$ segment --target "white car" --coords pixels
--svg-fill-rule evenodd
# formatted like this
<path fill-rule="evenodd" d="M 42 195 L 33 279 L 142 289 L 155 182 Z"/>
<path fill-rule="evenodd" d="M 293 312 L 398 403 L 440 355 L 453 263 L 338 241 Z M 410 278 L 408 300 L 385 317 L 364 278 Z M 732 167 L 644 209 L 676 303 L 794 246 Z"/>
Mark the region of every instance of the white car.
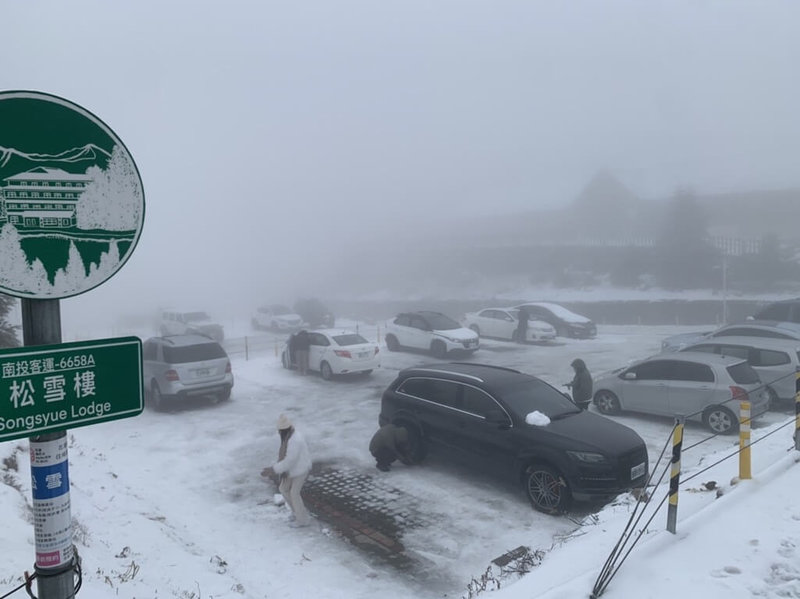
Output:
<path fill-rule="evenodd" d="M 188 311 L 164 310 L 161 315 L 161 320 L 159 329 L 162 336 L 171 335 L 178 335 L 197 334 L 204 335 L 211 338 L 220 343 L 224 340 L 224 327 L 213 319 L 209 314 L 203 311 Z"/>
<path fill-rule="evenodd" d="M 251 323 L 254 329 L 267 329 L 275 331 L 294 331 L 299 329 L 303 324 L 303 320 L 301 316 L 291 311 L 287 306 L 277 304 L 275 305 L 262 306 L 257 309 L 252 318 Z"/>
<path fill-rule="evenodd" d="M 456 321 L 441 313 L 430 311 L 419 311 L 398 314 L 395 319 L 386 324 L 386 334 L 385 338 L 387 347 L 390 351 L 396 351 L 402 348 L 407 348 L 430 351 L 436 358 L 445 358 L 450 351 L 465 351 L 471 353 L 480 348 L 479 336 L 475 331 L 464 327 Z"/>
<path fill-rule="evenodd" d="M 308 331 L 310 345 L 309 350 L 309 370 L 320 372 L 323 379 L 330 380 L 334 375 L 359 374 L 367 375 L 380 366 L 379 346 L 375 343 L 369 341 L 355 331 L 339 329 L 341 330 L 330 330 Z M 288 369 L 295 368 L 296 364 L 290 350 L 293 334 L 287 341 L 281 356 L 282 365 Z"/>
<path fill-rule="evenodd" d="M 556 339 L 556 333 L 555 328 L 546 322 L 539 320 L 528 320 L 525 339 L 518 339 L 519 331 L 518 332 L 520 310 L 513 308 L 487 308 L 479 311 L 467 313 L 464 319 L 464 324 L 481 336 L 527 342 L 538 342 Z"/>

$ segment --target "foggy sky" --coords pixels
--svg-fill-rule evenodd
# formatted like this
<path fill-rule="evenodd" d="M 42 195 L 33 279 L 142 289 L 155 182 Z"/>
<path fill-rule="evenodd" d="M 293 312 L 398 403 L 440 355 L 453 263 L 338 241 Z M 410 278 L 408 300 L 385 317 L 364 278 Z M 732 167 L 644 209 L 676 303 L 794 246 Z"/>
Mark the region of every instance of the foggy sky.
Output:
<path fill-rule="evenodd" d="M 800 187 L 800 118 L 800 35 L 800 3 L 792 1 L 682 0 L 651 1 L 363 0 L 180 2 L 47 1 L 2 3 L 4 61 L 0 89 L 33 89 L 63 96 L 96 114 L 122 138 L 138 165 L 145 187 L 146 217 L 140 243 L 125 267 L 103 286 L 65 302 L 133 310 L 145 303 L 240 304 L 293 301 L 297 294 L 325 295 L 314 287 L 314 273 L 334 273 L 362 236 L 365 255 L 417 220 L 552 208 L 571 202 L 596 171 L 608 169 L 642 198 L 659 198 L 687 185 L 699 193 Z"/>

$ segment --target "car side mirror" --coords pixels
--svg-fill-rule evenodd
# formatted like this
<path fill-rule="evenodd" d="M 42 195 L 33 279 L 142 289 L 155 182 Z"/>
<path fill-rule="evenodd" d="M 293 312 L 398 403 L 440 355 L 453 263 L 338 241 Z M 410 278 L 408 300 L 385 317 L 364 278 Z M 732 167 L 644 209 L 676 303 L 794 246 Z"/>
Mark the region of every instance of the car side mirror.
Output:
<path fill-rule="evenodd" d="M 624 373 L 623 378 L 623 379 L 628 380 L 636 380 L 637 378 L 636 373 L 634 372 L 629 372 L 631 371 Z"/>

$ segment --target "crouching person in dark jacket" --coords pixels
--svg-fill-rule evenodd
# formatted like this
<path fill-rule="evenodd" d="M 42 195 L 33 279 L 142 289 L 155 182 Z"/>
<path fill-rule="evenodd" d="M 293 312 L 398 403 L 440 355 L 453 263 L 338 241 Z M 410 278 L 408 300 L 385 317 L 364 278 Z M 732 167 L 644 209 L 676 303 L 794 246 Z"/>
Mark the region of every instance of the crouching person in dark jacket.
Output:
<path fill-rule="evenodd" d="M 385 472 L 390 470 L 390 466 L 394 461 L 399 460 L 406 464 L 410 464 L 408 437 L 408 432 L 406 428 L 392 424 L 388 424 L 381 427 L 372 438 L 369 445 L 369 451 L 376 460 L 376 467 L 380 470 Z"/>

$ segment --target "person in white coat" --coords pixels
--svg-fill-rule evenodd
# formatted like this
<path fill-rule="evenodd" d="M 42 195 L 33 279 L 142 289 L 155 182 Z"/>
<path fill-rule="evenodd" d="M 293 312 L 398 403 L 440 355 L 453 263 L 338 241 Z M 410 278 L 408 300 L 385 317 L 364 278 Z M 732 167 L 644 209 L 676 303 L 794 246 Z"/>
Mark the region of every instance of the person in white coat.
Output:
<path fill-rule="evenodd" d="M 295 428 L 290 420 L 285 414 L 281 414 L 278 420 L 277 427 L 281 439 L 278 460 L 271 468 L 280 477 L 279 490 L 292 511 L 294 519 L 290 526 L 300 527 L 307 526 L 312 522 L 301 496 L 301 490 L 310 472 L 312 464 L 308 447 L 303 437 Z"/>

